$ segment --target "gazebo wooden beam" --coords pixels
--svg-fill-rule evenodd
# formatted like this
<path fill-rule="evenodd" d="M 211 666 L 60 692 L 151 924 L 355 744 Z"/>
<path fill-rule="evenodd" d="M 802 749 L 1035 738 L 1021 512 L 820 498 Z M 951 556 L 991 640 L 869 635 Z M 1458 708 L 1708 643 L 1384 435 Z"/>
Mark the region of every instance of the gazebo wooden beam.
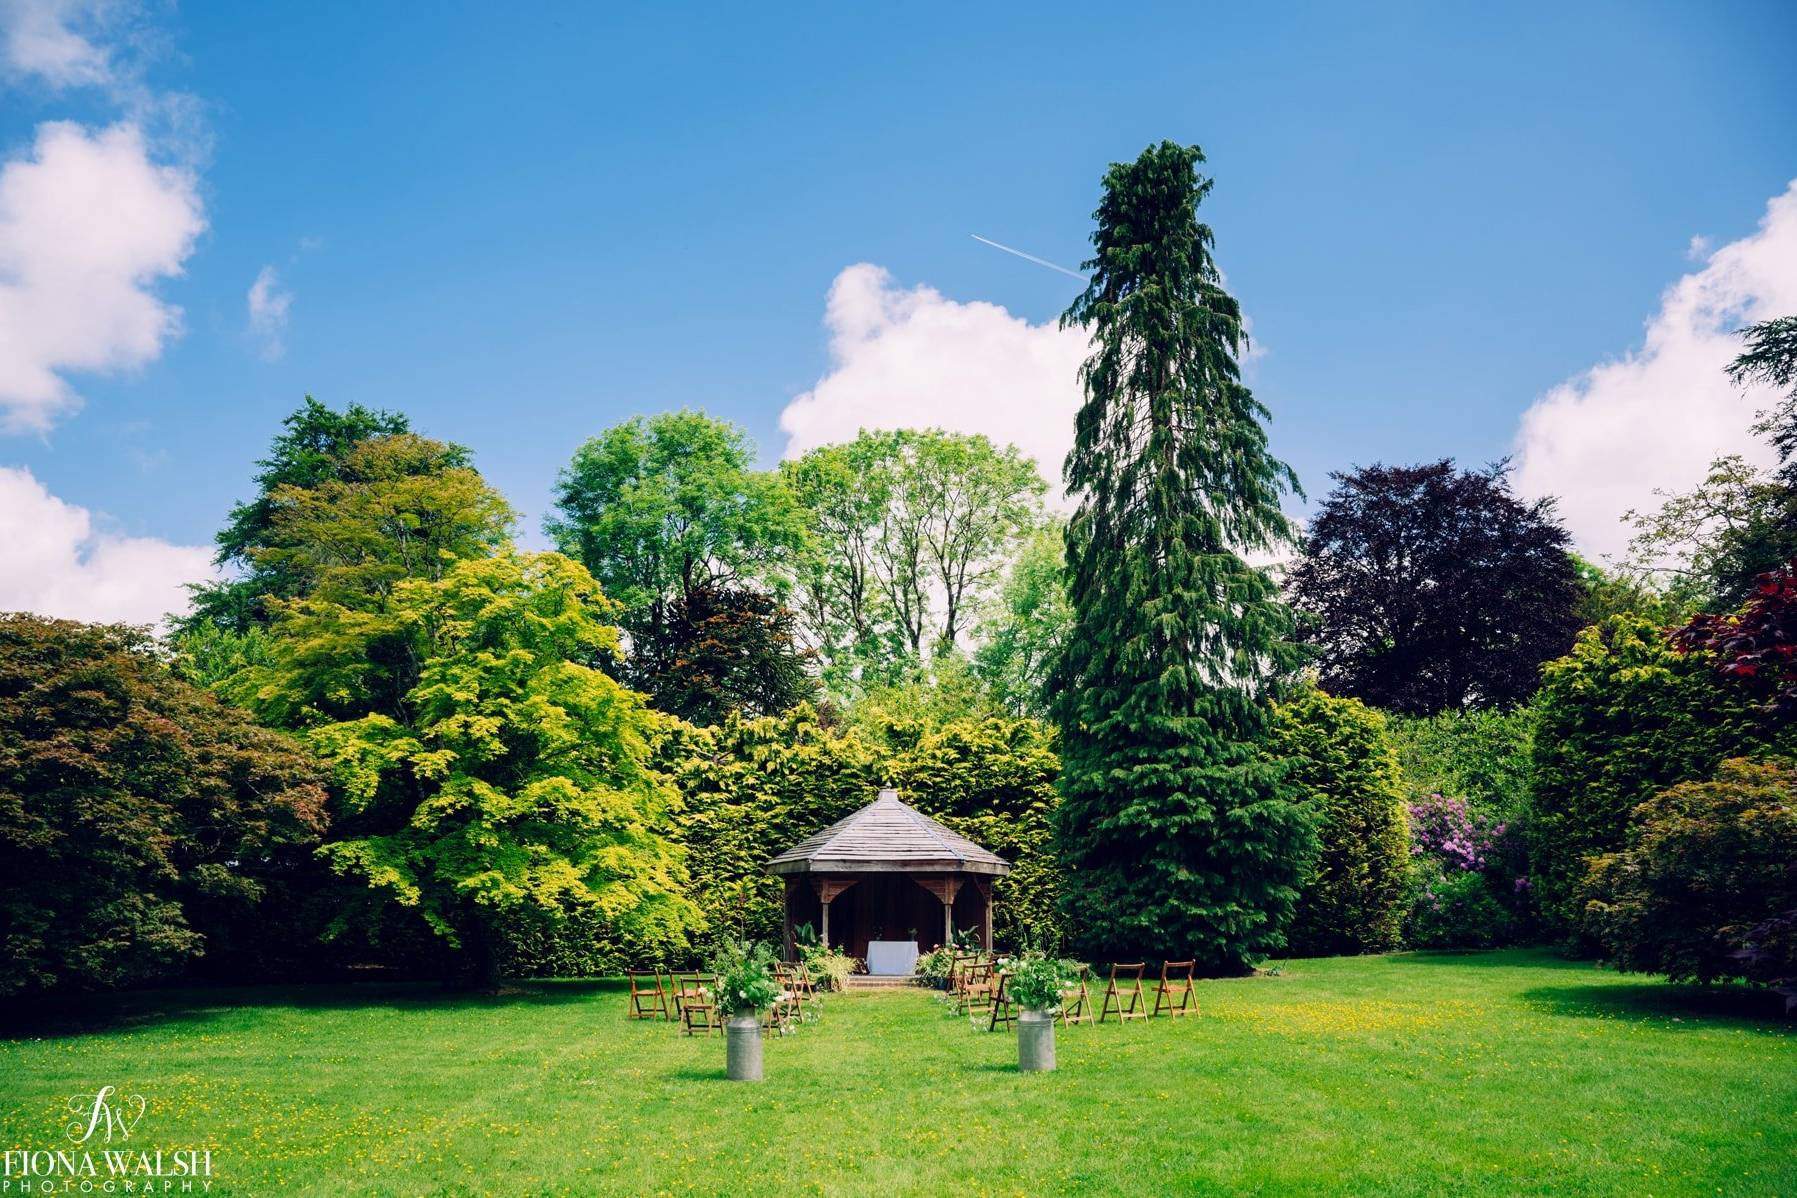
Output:
<path fill-rule="evenodd" d="M 813 877 L 812 881 L 819 895 L 821 910 L 821 941 L 826 949 L 831 947 L 830 932 L 830 913 L 832 901 L 857 883 L 860 879 L 854 878 Z"/>

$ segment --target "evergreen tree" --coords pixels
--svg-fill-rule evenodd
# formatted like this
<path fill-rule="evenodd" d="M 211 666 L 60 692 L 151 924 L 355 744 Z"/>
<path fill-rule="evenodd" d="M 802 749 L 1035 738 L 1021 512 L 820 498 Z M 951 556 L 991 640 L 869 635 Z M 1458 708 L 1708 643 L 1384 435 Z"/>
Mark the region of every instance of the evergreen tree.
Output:
<path fill-rule="evenodd" d="M 1068 578 L 1075 625 L 1050 681 L 1051 702 L 1063 736 L 1062 802 L 1055 829 L 1067 870 L 1062 898 L 1074 942 L 1084 952 L 1113 959 L 1196 957 L 1211 970 L 1240 970 L 1278 946 L 1316 845 L 1313 825 L 1282 784 L 1283 765 L 1264 756 L 1272 683 L 1300 662 L 1290 617 L 1269 577 L 1240 555 L 1289 544 L 1294 533 L 1278 502 L 1297 479 L 1267 451 L 1263 409 L 1240 379 L 1238 359 L 1244 340 L 1239 304 L 1224 290 L 1197 207 L 1212 183 L 1196 174 L 1201 150 L 1163 142 L 1130 164 L 1112 165 L 1096 220 L 1090 284 L 1062 319 L 1093 331 L 1093 352 L 1081 372 L 1085 393 L 1064 478 L 1078 506 L 1067 533 Z"/>

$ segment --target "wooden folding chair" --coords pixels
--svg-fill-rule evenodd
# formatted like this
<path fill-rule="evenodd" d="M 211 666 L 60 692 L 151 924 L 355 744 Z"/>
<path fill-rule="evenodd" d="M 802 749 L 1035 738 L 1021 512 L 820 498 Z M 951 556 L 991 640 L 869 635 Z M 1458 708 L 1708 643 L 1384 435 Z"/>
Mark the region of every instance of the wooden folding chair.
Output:
<path fill-rule="evenodd" d="M 631 1019 L 654 1019 L 667 1020 L 672 1017 L 669 1010 L 667 990 L 663 987 L 661 970 L 657 969 L 650 971 L 628 970 L 629 998 L 627 1017 Z"/>
<path fill-rule="evenodd" d="M 965 995 L 966 970 L 973 964 L 976 958 L 973 954 L 963 954 L 958 952 L 953 955 L 947 977 L 946 989 L 952 1003 L 958 1007 L 963 1003 Z"/>
<path fill-rule="evenodd" d="M 1096 1018 L 1089 1008 L 1089 992 L 1088 988 L 1089 966 L 1080 965 L 1077 984 L 1063 991 L 1061 1006 L 1056 1018 L 1063 1024 L 1073 1024 L 1093 1022 Z"/>
<path fill-rule="evenodd" d="M 709 1001 L 708 990 L 714 988 L 715 979 L 705 974 L 694 972 L 670 974 L 670 986 L 674 1016 L 677 1020 L 682 1018 L 686 1002 L 690 999 L 700 1001 Z"/>
<path fill-rule="evenodd" d="M 807 1008 L 815 1008 L 820 1000 L 807 965 L 801 962 L 789 967 L 785 984 L 792 993 L 796 1009 L 802 1015 Z"/>
<path fill-rule="evenodd" d="M 980 1015 L 986 1013 L 992 1007 L 995 994 L 994 967 L 990 961 L 975 961 L 966 968 L 963 977 L 962 998 L 963 1010 L 976 1027 Z"/>
<path fill-rule="evenodd" d="M 715 980 L 708 986 L 695 975 L 691 987 L 682 993 L 679 1003 L 683 1033 L 690 1036 L 702 1033 L 709 1037 L 714 1032 L 723 1033 L 723 1022 L 715 1003 Z"/>
<path fill-rule="evenodd" d="M 987 1027 L 988 1031 L 996 1030 L 1000 1026 L 1010 1027 L 1016 1022 L 1016 1015 L 1014 1004 L 1009 995 L 1008 988 L 1009 971 L 1002 971 L 997 974 L 997 980 L 993 992 L 991 1011 Z"/>
<path fill-rule="evenodd" d="M 1101 1025 L 1109 1015 L 1115 1014 L 1121 1022 L 1131 1019 L 1144 1019 L 1148 1017 L 1142 981 L 1145 963 L 1112 964 L 1098 1019 Z M 1128 988 L 1120 990 L 1118 984 L 1120 980 L 1128 984 Z"/>
<path fill-rule="evenodd" d="M 1198 1012 L 1198 1006 L 1193 980 L 1195 960 L 1177 962 L 1163 962 L 1160 979 L 1155 989 L 1154 1004 L 1150 1014 L 1156 1016 L 1165 1013 L 1171 1017 L 1178 1017 Z"/>

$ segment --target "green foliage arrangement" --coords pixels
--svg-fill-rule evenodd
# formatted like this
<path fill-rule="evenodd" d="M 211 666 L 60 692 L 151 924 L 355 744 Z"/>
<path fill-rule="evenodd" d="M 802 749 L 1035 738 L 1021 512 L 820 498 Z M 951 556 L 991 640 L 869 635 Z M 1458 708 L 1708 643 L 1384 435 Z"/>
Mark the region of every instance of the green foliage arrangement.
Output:
<path fill-rule="evenodd" d="M 1736 977 L 1782 986 L 1797 1003 L 1797 819 L 1797 770 L 1789 764 L 1731 759 L 1721 764 L 1713 780 L 1683 783 L 1663 790 L 1633 811 L 1626 847 L 1594 860 L 1582 889 L 1584 929 L 1601 943 L 1610 959 L 1625 970 L 1666 974 L 1670 979 L 1707 982 Z"/>
<path fill-rule="evenodd" d="M 169 975 L 203 954 L 255 953 L 254 940 L 279 917 L 263 909 L 289 900 L 287 880 L 303 868 L 326 825 L 324 775 L 295 740 L 253 725 L 246 715 L 171 674 L 141 630 L 46 619 L 20 613 L 0 616 L 0 953 L 0 997 L 115 986 Z"/>
<path fill-rule="evenodd" d="M 1050 1013 L 1057 1012 L 1061 1007 L 1064 991 L 1079 984 L 1079 962 L 1059 959 L 1043 953 L 1029 952 L 1012 959 L 1007 966 L 1010 975 L 1006 984 L 1008 996 L 1022 1009 Z"/>
<path fill-rule="evenodd" d="M 1201 150 L 1165 142 L 1109 169 L 1096 219 L 1089 284 L 1062 319 L 1093 338 L 1065 481 L 1077 506 L 1066 535 L 1068 593 L 1074 621 L 1048 683 L 1063 763 L 1055 836 L 1064 867 L 1062 899 L 1069 941 L 1091 955 L 1124 959 L 1191 955 L 1213 971 L 1242 971 L 1280 945 L 1314 846 L 1313 823 L 1281 786 L 1282 766 L 1265 755 L 1271 683 L 1296 668 L 1302 656 L 1273 580 L 1240 555 L 1288 546 L 1295 532 L 1279 503 L 1297 479 L 1267 448 L 1264 408 L 1240 380 L 1239 355 L 1245 343 L 1240 306 L 1225 290 L 1198 207 L 1212 184 L 1197 174 Z"/>
<path fill-rule="evenodd" d="M 1357 700 L 1336 698 L 1308 687 L 1276 707 L 1269 752 L 1290 765 L 1287 782 L 1298 793 L 1318 826 L 1319 846 L 1315 863 L 1303 886 L 1287 935 L 1289 952 L 1300 957 L 1386 951 L 1398 946 L 1407 896 L 1411 854 L 1403 790 L 1385 716 Z"/>
<path fill-rule="evenodd" d="M 840 992 L 847 988 L 848 979 L 856 972 L 858 961 L 837 949 L 819 944 L 801 948 L 800 953 L 802 961 L 809 973 L 814 986 L 820 990 Z"/>
<path fill-rule="evenodd" d="M 684 894 L 685 873 L 668 824 L 678 797 L 647 762 L 662 721 L 634 693 L 586 662 L 617 650 L 617 630 L 606 621 L 612 609 L 582 566 L 559 554 L 507 554 L 456 563 L 440 580 L 414 579 L 396 584 L 379 621 L 359 621 L 357 612 L 315 599 L 294 603 L 274 629 L 273 665 L 244 672 L 249 699 L 291 711 L 288 695 L 320 688 L 311 671 L 354 668 L 358 634 L 386 642 L 397 633 L 416 668 L 416 682 L 395 709 L 312 723 L 306 737 L 332 769 L 341 804 L 337 836 L 321 850 L 338 873 L 364 881 L 374 902 L 344 911 L 335 928 L 410 912 L 461 953 L 470 981 L 491 986 L 502 958 L 500 921 L 523 911 L 553 920 L 570 911 L 591 912 L 639 945 L 679 948 L 703 920 Z"/>
<path fill-rule="evenodd" d="M 707 969 L 717 978 L 716 1007 L 726 1017 L 756 1015 L 773 1005 L 781 991 L 771 968 L 777 958 L 774 950 L 765 943 L 740 941 L 731 939 L 723 942 L 708 962 Z"/>
<path fill-rule="evenodd" d="M 1719 685 L 1704 654 L 1680 654 L 1671 647 L 1664 631 L 1639 616 L 1619 615 L 1581 633 L 1569 655 L 1545 667 L 1532 753 L 1532 800 L 1528 828 L 1533 887 L 1550 928 L 1572 931 L 1579 921 L 1574 892 L 1585 874 L 1585 858 L 1621 849 L 1631 811 L 1667 787 L 1711 777 L 1723 758 L 1792 751 L 1793 731 L 1767 726 L 1747 693 Z"/>

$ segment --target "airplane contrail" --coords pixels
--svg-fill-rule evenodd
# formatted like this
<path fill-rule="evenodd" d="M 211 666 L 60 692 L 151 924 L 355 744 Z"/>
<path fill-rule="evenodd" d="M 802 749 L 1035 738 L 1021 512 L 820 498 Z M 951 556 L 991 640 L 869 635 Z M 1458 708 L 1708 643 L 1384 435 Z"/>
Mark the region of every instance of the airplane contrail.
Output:
<path fill-rule="evenodd" d="M 1082 281 L 1087 281 L 1086 276 L 1052 262 L 991 240 L 976 234 L 969 234 L 973 239 L 987 245 L 1031 262 L 1059 272 Z"/>

